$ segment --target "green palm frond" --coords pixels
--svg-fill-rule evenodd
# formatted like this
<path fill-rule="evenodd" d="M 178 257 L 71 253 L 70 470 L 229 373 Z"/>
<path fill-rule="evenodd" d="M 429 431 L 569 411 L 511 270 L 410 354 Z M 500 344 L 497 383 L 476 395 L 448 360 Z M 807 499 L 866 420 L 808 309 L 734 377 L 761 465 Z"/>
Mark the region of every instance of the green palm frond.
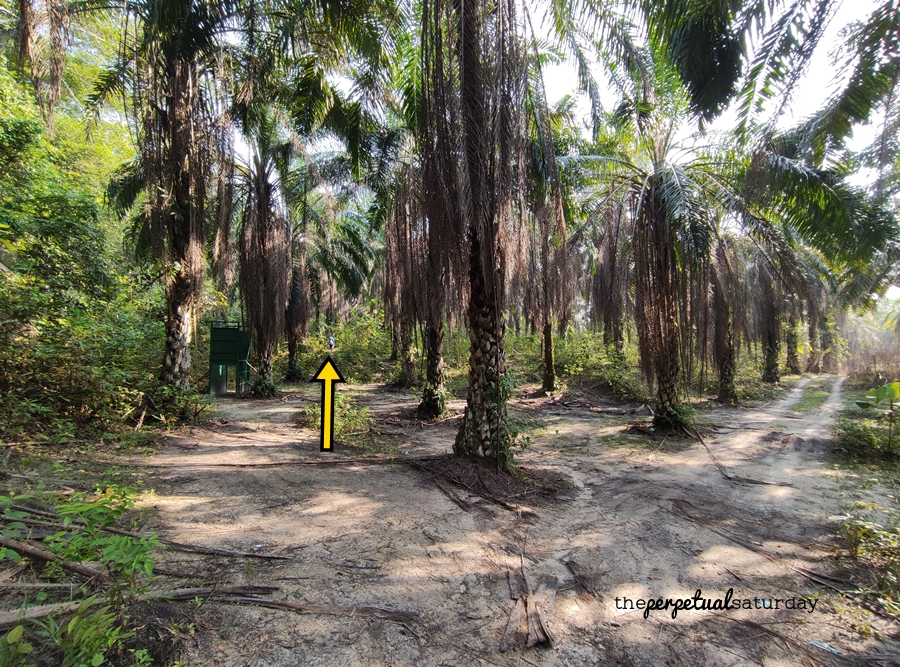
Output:
<path fill-rule="evenodd" d="M 119 58 L 112 65 L 105 69 L 95 82 L 93 89 L 87 100 L 86 113 L 89 125 L 96 123 L 103 105 L 109 102 L 116 96 L 125 96 L 127 81 L 133 74 L 132 69 L 134 62 L 132 58 Z"/>
<path fill-rule="evenodd" d="M 735 26 L 735 17 L 731 4 L 722 2 L 694 2 L 690 0 L 666 0 L 662 2 L 642 2 L 642 8 L 647 18 L 650 37 L 654 47 L 667 55 L 667 59 L 674 64 L 690 95 L 692 111 L 709 121 L 721 112 L 736 93 L 736 86 L 741 74 L 744 54 L 741 36 Z"/>
<path fill-rule="evenodd" d="M 890 0 L 875 10 L 865 22 L 853 26 L 849 31 L 845 51 L 848 55 L 839 72 L 848 75 L 848 83 L 817 112 L 798 127 L 794 133 L 817 163 L 821 164 L 829 150 L 841 146 L 843 141 L 850 133 L 854 125 L 867 122 L 875 108 L 884 102 L 895 91 L 900 73 L 900 6 Z"/>
<path fill-rule="evenodd" d="M 758 47 L 738 97 L 738 135 L 745 134 L 752 116 L 762 112 L 765 103 L 774 98 L 780 98 L 779 107 L 775 114 L 776 118 L 786 106 L 796 83 L 804 72 L 836 7 L 834 0 L 796 0 L 789 5 L 765 32 Z M 765 11 L 760 5 L 750 6 L 743 20 L 748 24 L 758 19 Z"/>
<path fill-rule="evenodd" d="M 146 187 L 145 175 L 141 161 L 137 159 L 124 165 L 117 170 L 107 187 L 106 194 L 106 202 L 121 220 L 134 206 L 138 198 Z"/>

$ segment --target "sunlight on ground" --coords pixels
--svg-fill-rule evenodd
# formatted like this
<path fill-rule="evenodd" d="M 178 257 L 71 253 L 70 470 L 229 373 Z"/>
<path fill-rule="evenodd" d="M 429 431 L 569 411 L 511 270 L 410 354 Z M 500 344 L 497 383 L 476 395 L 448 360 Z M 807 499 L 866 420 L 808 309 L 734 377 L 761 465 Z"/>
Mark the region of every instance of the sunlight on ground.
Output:
<path fill-rule="evenodd" d="M 330 492 L 324 492 L 315 495 L 311 498 L 304 501 L 309 507 L 298 512 L 297 516 L 316 517 L 332 514 L 339 518 L 342 514 L 354 517 L 355 522 L 362 518 L 373 515 L 382 507 L 382 503 L 366 498 L 362 498 L 344 493 Z"/>

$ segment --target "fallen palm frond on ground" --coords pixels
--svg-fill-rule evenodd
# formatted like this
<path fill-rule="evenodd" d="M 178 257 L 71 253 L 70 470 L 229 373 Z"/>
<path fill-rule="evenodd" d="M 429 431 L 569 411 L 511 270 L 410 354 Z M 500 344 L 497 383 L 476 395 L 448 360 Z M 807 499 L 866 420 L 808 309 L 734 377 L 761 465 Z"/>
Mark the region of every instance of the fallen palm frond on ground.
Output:
<path fill-rule="evenodd" d="M 558 578 L 547 573 L 535 576 L 528 573 L 523 565 L 518 572 L 510 570 L 507 574 L 511 598 L 515 603 L 507 621 L 506 627 L 499 648 L 500 652 L 505 652 L 512 648 L 523 645 L 529 648 L 538 645 L 552 645 L 553 637 L 546 620 L 550 618 L 558 586 Z"/>
<path fill-rule="evenodd" d="M 159 538 L 153 535 L 159 542 L 175 550 L 202 554 L 270 560 L 290 560 L 290 557 L 283 556 L 244 552 L 214 547 L 183 543 Z M 67 526 L 60 523 L 35 520 L 22 517 L 17 520 L 26 525 L 44 527 L 64 531 L 84 528 L 84 523 L 76 520 Z M 152 534 L 144 533 L 137 533 L 112 527 L 101 528 L 103 532 L 135 538 L 149 538 Z M 58 518 L 58 515 L 40 510 L 36 510 L 19 505 L 12 505 L 13 509 L 22 512 L 26 512 L 38 516 Z"/>
<path fill-rule="evenodd" d="M 150 591 L 135 598 L 133 602 L 154 600 L 177 601 L 187 601 L 202 598 L 204 602 L 212 601 L 287 610 L 303 614 L 317 614 L 376 618 L 403 623 L 416 622 L 417 616 L 413 613 L 368 606 L 352 606 L 313 604 L 300 604 L 258 596 L 262 593 L 270 593 L 281 590 L 277 587 L 265 586 L 213 586 L 172 589 L 162 589 Z M 74 612 L 84 605 L 83 599 L 71 602 L 50 604 L 10 611 L 0 612 L 0 627 L 6 627 L 20 623 L 25 620 L 43 618 L 52 614 L 62 614 Z M 103 598 L 96 597 L 92 605 L 99 605 L 105 602 Z"/>

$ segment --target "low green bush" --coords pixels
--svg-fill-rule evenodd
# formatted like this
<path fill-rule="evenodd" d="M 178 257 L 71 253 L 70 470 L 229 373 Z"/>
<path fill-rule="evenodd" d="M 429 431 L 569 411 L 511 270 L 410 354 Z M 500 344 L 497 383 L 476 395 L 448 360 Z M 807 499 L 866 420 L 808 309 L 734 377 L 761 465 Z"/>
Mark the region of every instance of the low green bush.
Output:
<path fill-rule="evenodd" d="M 155 536 L 134 537 L 106 532 L 133 507 L 134 494 L 124 489 L 112 487 L 97 495 L 81 494 L 66 501 L 47 504 L 53 498 L 39 491 L 33 495 L 16 495 L 0 496 L 0 516 L 3 536 L 17 541 L 27 537 L 28 503 L 36 503 L 58 516 L 62 529 L 44 540 L 44 549 L 66 561 L 99 563 L 105 570 L 111 583 L 101 596 L 87 593 L 87 586 L 67 591 L 64 598 L 55 598 L 56 593 L 43 591 L 26 601 L 26 605 L 70 601 L 80 603 L 74 611 L 18 623 L 0 641 L 0 667 L 28 667 L 35 664 L 59 664 L 65 667 L 97 667 L 108 663 L 107 656 L 124 651 L 123 642 L 134 634 L 127 630 L 129 605 L 148 588 L 153 576 L 152 550 L 161 544 Z M 66 574 L 54 561 L 41 570 L 40 578 L 63 579 Z M 22 557 L 13 547 L 0 548 L 0 560 L 21 561 Z"/>
<path fill-rule="evenodd" d="M 884 513 L 887 509 L 887 523 L 880 523 L 872 516 L 873 512 L 858 511 L 845 518 L 839 530 L 840 535 L 846 543 L 849 556 L 867 568 L 871 574 L 871 592 L 875 593 L 880 604 L 886 612 L 900 618 L 900 526 L 897 522 L 900 518 L 896 511 L 891 511 L 886 508 L 877 508 Z"/>
<path fill-rule="evenodd" d="M 307 338 L 302 342 L 299 356 L 300 376 L 308 381 L 319 368 L 326 356 L 331 356 L 336 366 L 348 383 L 355 384 L 388 381 L 394 370 L 394 364 L 390 362 L 391 348 L 390 333 L 382 326 L 380 313 L 360 313 L 354 315 L 348 322 L 331 325 L 321 322 L 313 325 Z M 283 350 L 276 361 L 276 377 L 284 377 L 287 367 L 286 354 Z M 335 350 L 329 350 L 328 335 L 335 336 Z"/>
<path fill-rule="evenodd" d="M 833 430 L 835 454 L 848 459 L 861 462 L 892 461 L 897 460 L 900 456 L 899 438 L 894 438 L 892 447 L 889 447 L 888 432 L 887 426 L 876 419 L 854 416 L 839 418 Z"/>
<path fill-rule="evenodd" d="M 345 392 L 337 390 L 334 394 L 334 426 L 333 435 L 336 441 L 340 441 L 346 444 L 350 444 L 347 438 L 352 435 L 358 435 L 370 432 L 373 423 L 367 407 L 358 407 L 354 399 Z M 321 401 L 314 401 L 303 408 L 304 421 L 308 427 L 317 430 L 321 430 Z"/>

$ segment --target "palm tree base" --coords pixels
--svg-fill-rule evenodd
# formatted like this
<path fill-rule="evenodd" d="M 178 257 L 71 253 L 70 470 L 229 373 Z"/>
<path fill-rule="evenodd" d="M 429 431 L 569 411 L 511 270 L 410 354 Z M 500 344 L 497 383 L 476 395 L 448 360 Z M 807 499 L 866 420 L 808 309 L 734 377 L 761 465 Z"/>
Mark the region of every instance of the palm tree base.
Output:
<path fill-rule="evenodd" d="M 417 409 L 417 414 L 420 419 L 435 419 L 443 415 L 446 410 L 446 402 L 443 389 L 443 386 L 435 387 L 426 384 L 423 394 L 423 398 Z"/>
<path fill-rule="evenodd" d="M 679 431 L 684 430 L 691 425 L 683 411 L 673 408 L 666 410 L 661 410 L 656 413 L 653 420 L 653 426 L 655 429 Z"/>
<path fill-rule="evenodd" d="M 302 370 L 298 364 L 293 366 L 289 366 L 285 374 L 285 382 L 302 382 L 306 379 L 304 374 Z"/>
<path fill-rule="evenodd" d="M 276 396 L 277 392 L 272 365 L 271 359 L 261 361 L 259 373 L 251 388 L 252 395 L 257 398 L 272 398 Z"/>

